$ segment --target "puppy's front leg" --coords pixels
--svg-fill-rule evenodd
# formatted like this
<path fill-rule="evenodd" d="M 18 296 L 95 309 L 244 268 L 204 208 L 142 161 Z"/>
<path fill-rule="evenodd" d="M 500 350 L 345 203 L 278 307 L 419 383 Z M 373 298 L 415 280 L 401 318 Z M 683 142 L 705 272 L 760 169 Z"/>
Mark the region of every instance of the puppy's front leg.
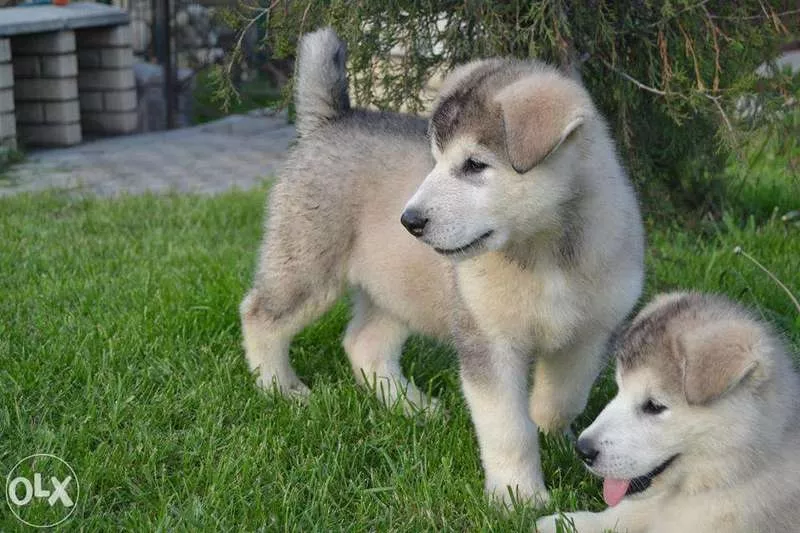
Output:
<path fill-rule="evenodd" d="M 564 513 L 560 515 L 551 515 L 540 518 L 536 523 L 536 533 L 556 533 L 560 531 L 566 533 L 605 533 L 611 531 L 619 533 L 644 533 L 648 531 L 649 520 L 658 513 L 654 502 L 648 501 L 632 501 L 619 503 L 616 507 L 611 507 L 601 512 L 580 512 Z M 561 529 L 556 525 L 560 523 Z"/>
<path fill-rule="evenodd" d="M 473 333 L 469 338 L 460 337 L 459 345 L 462 387 L 470 409 L 478 440 L 486 479 L 485 486 L 487 493 L 507 504 L 511 502 L 510 488 L 515 498 L 536 500 L 540 504 L 547 503 L 549 497 L 543 481 L 539 453 L 537 428 L 528 416 L 527 397 L 527 377 L 530 365 L 529 358 L 517 352 L 510 346 L 492 345 L 483 341 Z"/>

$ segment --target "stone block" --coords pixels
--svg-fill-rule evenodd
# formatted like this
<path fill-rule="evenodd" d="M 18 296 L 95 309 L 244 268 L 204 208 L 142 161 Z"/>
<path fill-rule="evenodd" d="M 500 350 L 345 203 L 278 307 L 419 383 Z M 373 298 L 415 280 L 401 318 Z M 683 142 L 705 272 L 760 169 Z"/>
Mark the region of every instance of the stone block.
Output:
<path fill-rule="evenodd" d="M 16 107 L 15 113 L 18 121 L 21 124 L 41 124 L 45 122 L 44 109 L 44 104 L 39 102 L 20 102 Z"/>
<path fill-rule="evenodd" d="M 5 62 L 10 60 L 11 56 L 11 49 L 10 42 L 8 38 L 0 38 L 0 62 Z"/>
<path fill-rule="evenodd" d="M 18 130 L 18 139 L 22 141 L 26 144 L 40 146 L 69 146 L 80 143 L 82 139 L 81 127 L 79 123 L 72 124 L 36 125 L 30 125 L 20 126 Z"/>
<path fill-rule="evenodd" d="M 42 76 L 47 77 L 70 77 L 78 75 L 78 66 L 75 54 L 61 54 L 63 55 L 45 56 L 41 57 L 41 64 Z"/>
<path fill-rule="evenodd" d="M 81 91 L 79 97 L 81 111 L 103 111 L 104 107 L 103 91 Z"/>
<path fill-rule="evenodd" d="M 0 64 L 0 89 L 10 88 L 14 86 L 14 75 L 12 65 L 9 63 Z"/>
<path fill-rule="evenodd" d="M 14 58 L 13 64 L 13 74 L 16 79 L 24 78 L 41 77 L 41 65 L 39 56 L 20 56 Z"/>
<path fill-rule="evenodd" d="M 79 49 L 77 53 L 78 58 L 79 69 L 89 69 L 101 67 L 101 50 L 97 49 Z"/>
<path fill-rule="evenodd" d="M 14 102 L 14 95 L 13 88 L 6 88 L 4 89 L 0 89 L 0 113 L 9 112 L 13 112 L 15 107 Z"/>
<path fill-rule="evenodd" d="M 56 54 L 74 52 L 76 47 L 75 35 L 73 31 L 61 31 L 11 37 L 11 41 L 12 55 L 16 57 L 43 54 Z"/>
<path fill-rule="evenodd" d="M 100 50 L 102 68 L 131 68 L 133 64 L 133 51 L 129 46 L 124 48 L 109 48 Z"/>
<path fill-rule="evenodd" d="M 4 113 L 0 115 L 0 138 L 4 138 L 15 137 L 17 132 L 16 125 L 16 119 L 14 113 Z"/>
<path fill-rule="evenodd" d="M 85 112 L 81 114 L 81 119 L 84 130 L 90 132 L 113 134 L 131 133 L 137 129 L 138 113 L 135 111 L 117 113 L 111 112 L 89 113 Z"/>
<path fill-rule="evenodd" d="M 78 82 L 81 90 L 90 89 L 129 89 L 135 87 L 134 77 L 131 69 L 113 69 L 109 70 L 83 70 L 78 73 Z"/>
<path fill-rule="evenodd" d="M 81 118 L 79 101 L 77 99 L 64 102 L 52 102 L 44 103 L 44 118 L 47 123 L 70 123 L 79 122 Z"/>
<path fill-rule="evenodd" d="M 145 20 L 137 18 L 134 18 L 131 22 L 132 46 L 137 54 L 142 54 L 146 52 L 151 42 L 151 27 L 149 22 Z"/>
<path fill-rule="evenodd" d="M 83 29 L 77 31 L 77 40 L 79 48 L 123 47 L 131 45 L 130 29 L 128 25 L 99 28 Z"/>
<path fill-rule="evenodd" d="M 50 79 L 42 78 L 37 78 L 33 79 L 24 79 L 18 80 L 14 87 L 16 101 L 38 101 L 42 100 L 53 101 L 57 101 L 72 100 L 78 98 L 78 86 L 76 78 L 54 78 Z"/>
<path fill-rule="evenodd" d="M 135 88 L 130 90 L 122 91 L 106 92 L 103 97 L 104 99 L 104 109 L 107 111 L 134 111 L 137 107 L 137 96 Z"/>

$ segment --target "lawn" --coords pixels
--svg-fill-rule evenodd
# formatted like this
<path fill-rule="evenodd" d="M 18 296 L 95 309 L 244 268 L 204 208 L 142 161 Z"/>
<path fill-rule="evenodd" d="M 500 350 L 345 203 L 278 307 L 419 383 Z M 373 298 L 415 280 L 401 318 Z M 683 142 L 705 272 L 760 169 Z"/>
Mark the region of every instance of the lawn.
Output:
<path fill-rule="evenodd" d="M 340 341 L 349 311 L 343 302 L 296 340 L 291 351 L 297 371 L 314 389 L 307 406 L 291 403 L 256 392 L 247 373 L 240 344 L 237 307 L 252 274 L 266 190 L 213 197 L 179 196 L 78 199 L 56 193 L 0 198 L 0 473 L 4 476 L 18 460 L 31 453 L 50 452 L 68 461 L 80 480 L 81 498 L 65 529 L 90 531 L 129 530 L 342 530 L 365 531 L 473 530 L 530 531 L 539 512 L 527 506 L 506 514 L 484 501 L 477 446 L 458 384 L 456 362 L 450 350 L 421 339 L 411 339 L 403 364 L 415 379 L 443 399 L 450 416 L 421 421 L 381 407 L 371 395 L 355 386 Z M 800 226 L 782 222 L 779 216 L 752 218 L 740 215 L 687 232 L 681 225 L 649 227 L 647 294 L 680 287 L 722 291 L 752 306 L 800 345 L 800 316 L 785 293 L 759 269 L 732 249 L 740 246 L 796 291 L 800 290 Z M 587 474 L 563 438 L 543 440 L 544 470 L 557 507 L 602 509 L 598 481 Z M 597 384 L 588 410 L 578 423 L 582 428 L 614 393 L 608 373 Z M 0 531 L 16 531 L 20 526 L 4 504 L 0 509 Z"/>

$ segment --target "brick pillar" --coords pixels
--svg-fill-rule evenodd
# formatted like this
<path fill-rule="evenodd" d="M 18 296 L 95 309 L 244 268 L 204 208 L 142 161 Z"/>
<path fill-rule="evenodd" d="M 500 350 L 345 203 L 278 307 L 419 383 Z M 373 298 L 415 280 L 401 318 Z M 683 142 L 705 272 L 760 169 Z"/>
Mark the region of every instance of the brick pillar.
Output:
<path fill-rule="evenodd" d="M 133 63 L 133 56 L 129 26 L 109 27 L 77 30 L 77 39 L 79 70 L 78 85 L 80 96 L 81 119 L 84 131 L 101 134 L 124 134 L 136 131 L 138 119 L 136 90 L 132 67 Z"/>
<path fill-rule="evenodd" d="M 46 146 L 67 146 L 76 144 L 82 141 L 77 78 L 77 60 L 75 52 L 75 37 L 72 30 L 11 37 L 11 46 L 13 55 L 14 93 L 17 121 L 18 139 L 27 144 Z"/>
<path fill-rule="evenodd" d="M 13 88 L 14 82 L 13 70 L 10 62 L 11 56 L 11 49 L 9 39 L 4 39 L 0 38 L 0 148 L 5 148 L 16 149 L 16 123 L 14 109 L 15 109 Z"/>

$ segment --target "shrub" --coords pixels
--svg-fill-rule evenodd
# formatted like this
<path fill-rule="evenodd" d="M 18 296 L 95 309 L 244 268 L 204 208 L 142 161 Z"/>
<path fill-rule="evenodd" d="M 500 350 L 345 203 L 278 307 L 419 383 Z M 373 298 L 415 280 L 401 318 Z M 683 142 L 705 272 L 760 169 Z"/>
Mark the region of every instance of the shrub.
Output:
<path fill-rule="evenodd" d="M 280 56 L 292 56 L 299 36 L 321 25 L 332 25 L 349 45 L 354 100 L 383 108 L 420 110 L 419 91 L 436 70 L 480 57 L 496 56 L 535 57 L 577 70 L 609 121 L 640 193 L 650 207 L 674 205 L 706 209 L 716 207 L 726 185 L 719 179 L 728 153 L 747 137 L 754 125 L 737 122 L 730 113 L 741 94 L 754 90 L 757 80 L 762 98 L 784 101 L 792 81 L 787 75 L 759 81 L 753 71 L 766 58 L 774 56 L 779 44 L 787 40 L 787 22 L 796 15 L 783 0 L 650 0 L 524 1 L 488 2 L 469 0 L 432 2 L 415 0 L 273 0 L 259 11 L 257 4 L 245 8 L 240 23 L 253 21 L 253 12 L 266 29 L 268 47 Z M 386 58 L 398 45 L 406 51 L 399 68 L 390 68 L 375 58 Z M 375 91 L 377 79 L 386 90 Z"/>

